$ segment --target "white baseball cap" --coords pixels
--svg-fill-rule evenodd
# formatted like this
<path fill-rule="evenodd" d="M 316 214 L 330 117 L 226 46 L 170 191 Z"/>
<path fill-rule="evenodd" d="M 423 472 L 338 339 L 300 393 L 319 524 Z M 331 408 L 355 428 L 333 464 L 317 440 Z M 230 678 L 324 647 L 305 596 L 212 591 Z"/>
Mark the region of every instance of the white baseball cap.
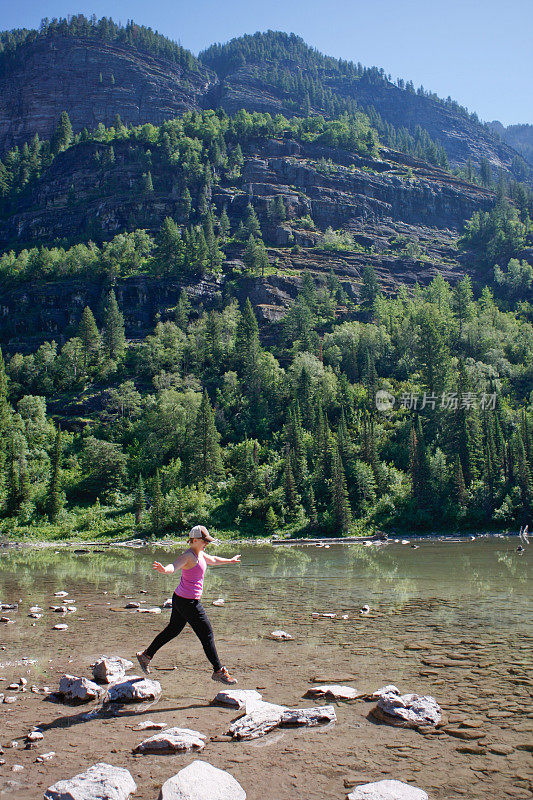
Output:
<path fill-rule="evenodd" d="M 196 539 L 194 538 L 202 539 L 208 543 L 217 542 L 218 540 L 211 536 L 211 535 L 205 526 L 199 525 L 195 525 L 191 530 L 189 534 L 189 539 Z"/>

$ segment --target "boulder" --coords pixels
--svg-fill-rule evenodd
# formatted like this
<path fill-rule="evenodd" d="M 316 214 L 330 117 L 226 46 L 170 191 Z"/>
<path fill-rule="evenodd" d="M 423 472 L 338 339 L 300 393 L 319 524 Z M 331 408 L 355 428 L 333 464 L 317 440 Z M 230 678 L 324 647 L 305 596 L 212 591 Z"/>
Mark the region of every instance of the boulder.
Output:
<path fill-rule="evenodd" d="M 428 800 L 428 796 L 426 792 L 420 789 L 396 780 L 383 780 L 376 782 L 363 784 L 355 788 L 348 796 L 348 800 Z"/>
<path fill-rule="evenodd" d="M 140 743 L 133 751 L 135 753 L 168 753 L 185 752 L 193 750 L 200 751 L 205 747 L 205 742 L 206 736 L 194 730 L 173 727 L 154 735 Z"/>
<path fill-rule="evenodd" d="M 104 704 L 115 703 L 134 703 L 152 700 L 157 700 L 161 694 L 161 687 L 160 682 L 138 676 L 130 676 L 127 680 L 111 685 L 107 691 L 104 700 Z"/>
<path fill-rule="evenodd" d="M 253 701 L 262 701 L 262 695 L 258 692 L 254 690 L 230 690 L 232 689 L 219 691 L 212 702 L 215 704 L 219 704 L 240 709 L 245 708 L 247 704 Z"/>
<path fill-rule="evenodd" d="M 136 784 L 128 770 L 101 762 L 94 765 L 85 771 L 69 779 L 59 781 L 48 788 L 44 795 L 45 800 L 105 800 L 126 800 L 137 788 Z"/>
<path fill-rule="evenodd" d="M 440 707 L 432 696 L 421 696 L 414 694 L 397 695 L 392 693 L 381 695 L 377 704 L 371 711 L 372 715 L 377 719 L 392 725 L 403 727 L 435 726 L 441 721 L 442 713 Z"/>
<path fill-rule="evenodd" d="M 82 703 L 89 702 L 100 697 L 102 689 L 97 684 L 84 677 L 79 677 L 67 674 L 64 674 L 60 680 L 58 693 L 68 702 L 75 703 Z"/>
<path fill-rule="evenodd" d="M 306 692 L 305 696 L 311 698 L 324 697 L 337 700 L 351 700 L 362 696 L 357 690 L 352 687 L 332 684 L 333 685 L 325 685 L 315 686 L 311 688 Z"/>
<path fill-rule="evenodd" d="M 109 657 L 104 655 L 92 665 L 93 676 L 96 681 L 109 684 L 124 679 L 126 671 L 133 667 L 133 663 L 126 659 L 120 657 L 114 656 Z"/>
<path fill-rule="evenodd" d="M 196 760 L 183 769 L 164 783 L 160 791 L 159 800 L 207 800 L 246 800 L 246 793 L 242 787 L 231 774 L 223 770 L 219 769 L 204 761 Z"/>

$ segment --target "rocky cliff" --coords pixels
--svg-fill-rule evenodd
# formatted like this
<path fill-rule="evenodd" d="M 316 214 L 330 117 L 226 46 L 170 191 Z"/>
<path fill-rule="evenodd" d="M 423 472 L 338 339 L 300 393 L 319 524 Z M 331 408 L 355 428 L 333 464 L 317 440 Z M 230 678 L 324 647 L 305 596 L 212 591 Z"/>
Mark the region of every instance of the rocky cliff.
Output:
<path fill-rule="evenodd" d="M 6 64 L 0 77 L 0 152 L 29 140 L 37 133 L 42 138 L 49 138 L 63 110 L 68 110 L 75 133 L 85 127 L 92 129 L 100 122 L 111 126 L 117 113 L 125 124 L 159 123 L 199 105 L 199 99 L 216 79 L 207 69 L 189 70 L 173 62 L 116 42 L 109 42 L 94 38 L 51 35 L 36 40 L 19 48 Z"/>

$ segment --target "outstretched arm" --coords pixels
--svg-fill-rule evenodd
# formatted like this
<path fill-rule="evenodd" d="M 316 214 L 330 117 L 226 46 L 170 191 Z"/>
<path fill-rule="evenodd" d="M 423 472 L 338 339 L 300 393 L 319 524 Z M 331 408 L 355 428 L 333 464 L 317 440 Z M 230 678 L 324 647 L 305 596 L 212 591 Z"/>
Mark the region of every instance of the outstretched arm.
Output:
<path fill-rule="evenodd" d="M 159 562 L 155 561 L 153 564 L 153 569 L 154 569 L 162 574 L 172 574 L 176 571 L 183 568 L 188 568 L 194 566 L 193 561 L 193 557 L 190 551 L 187 551 L 182 554 L 172 563 L 164 566 Z"/>
<path fill-rule="evenodd" d="M 226 558 L 213 556 L 204 552 L 204 557 L 208 565 L 214 566 L 228 564 L 236 563 L 240 563 L 241 555 L 236 555 L 230 559 Z"/>

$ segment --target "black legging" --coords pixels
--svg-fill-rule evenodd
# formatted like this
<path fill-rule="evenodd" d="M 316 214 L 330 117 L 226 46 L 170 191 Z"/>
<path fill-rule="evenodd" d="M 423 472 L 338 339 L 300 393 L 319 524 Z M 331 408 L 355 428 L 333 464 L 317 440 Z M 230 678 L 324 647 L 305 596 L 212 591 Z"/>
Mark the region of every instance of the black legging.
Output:
<path fill-rule="evenodd" d="M 165 629 L 157 635 L 145 652 L 148 657 L 152 658 L 161 647 L 172 639 L 179 635 L 188 622 L 200 640 L 206 655 L 216 672 L 222 667 L 215 645 L 212 627 L 205 610 L 199 599 L 183 598 L 174 592 L 172 598 L 172 610 L 169 623 Z"/>

